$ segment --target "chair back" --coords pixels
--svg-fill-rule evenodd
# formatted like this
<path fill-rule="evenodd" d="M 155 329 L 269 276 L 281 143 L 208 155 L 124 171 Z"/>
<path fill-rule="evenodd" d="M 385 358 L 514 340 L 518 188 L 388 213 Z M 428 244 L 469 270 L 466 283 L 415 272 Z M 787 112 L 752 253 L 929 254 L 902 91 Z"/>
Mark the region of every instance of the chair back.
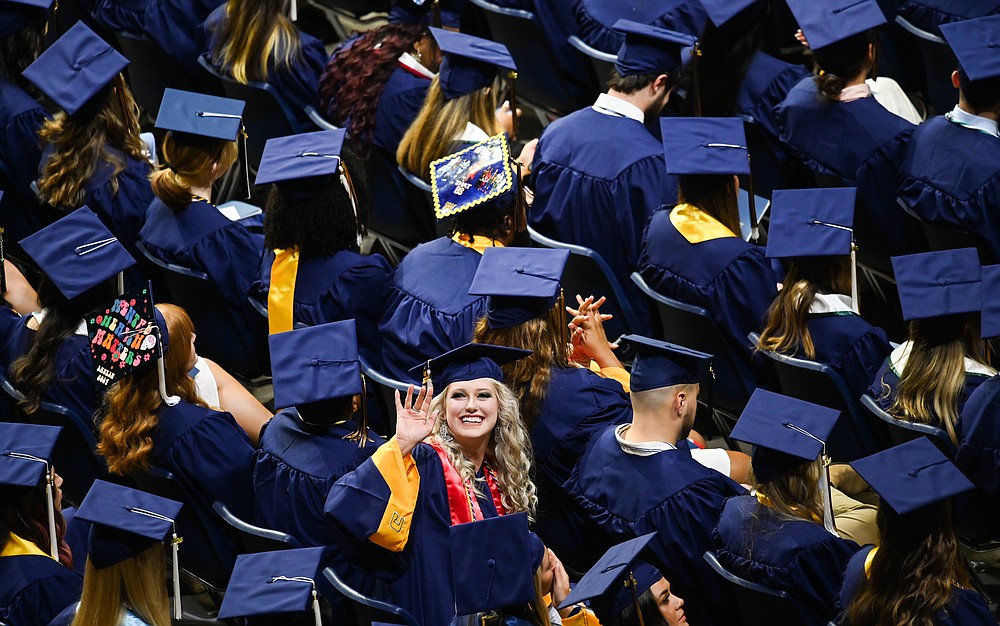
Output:
<path fill-rule="evenodd" d="M 221 85 L 211 76 L 204 74 L 197 77 L 189 76 L 175 59 L 165 53 L 155 41 L 143 35 L 125 32 L 116 32 L 115 37 L 122 52 L 129 60 L 130 64 L 126 69 L 131 90 L 140 107 L 146 111 L 152 119 L 156 119 L 165 89 L 170 88 L 221 95 Z"/>
<path fill-rule="evenodd" d="M 618 57 L 614 54 L 607 53 L 592 47 L 575 35 L 571 35 L 568 39 L 569 44 L 577 49 L 586 57 L 594 71 L 598 83 L 603 86 L 610 78 L 615 68 L 615 64 Z"/>
<path fill-rule="evenodd" d="M 866 393 L 861 398 L 861 404 L 873 415 L 886 424 L 892 447 L 925 436 L 931 440 L 943 452 L 950 457 L 954 456 L 954 446 L 944 430 L 933 425 L 901 420 L 891 415 L 881 407 L 875 398 Z"/>
<path fill-rule="evenodd" d="M 364 161 L 370 195 L 369 234 L 379 240 L 383 248 L 395 255 L 394 265 L 415 245 L 435 238 L 435 222 L 430 199 L 430 188 L 415 176 L 415 181 L 409 180 L 407 171 L 397 167 L 394 157 L 373 146 L 369 157 Z"/>
<path fill-rule="evenodd" d="M 925 31 L 914 25 L 898 14 L 894 21 L 910 35 L 911 40 L 918 49 L 924 73 L 923 80 L 925 92 L 929 102 L 937 114 L 943 114 L 953 108 L 958 101 L 958 91 L 946 79 L 957 66 L 956 58 L 951 48 L 943 38 L 936 34 Z"/>
<path fill-rule="evenodd" d="M 364 358 L 359 356 L 360 363 L 362 372 L 366 378 L 369 386 L 369 398 L 374 400 L 376 410 L 382 419 L 383 432 L 378 433 L 390 438 L 395 432 L 396 423 L 395 398 L 395 391 L 403 393 L 407 391 L 409 384 L 391 378 L 374 369 Z"/>
<path fill-rule="evenodd" d="M 956 226 L 933 223 L 925 220 L 914 212 L 902 197 L 897 197 L 897 204 L 923 234 L 929 250 L 935 251 L 974 247 L 978 250 L 981 262 L 985 264 L 991 264 L 995 262 L 994 253 L 991 246 L 984 240 L 975 234 Z"/>
<path fill-rule="evenodd" d="M 246 554 L 275 551 L 302 547 L 299 541 L 290 535 L 279 531 L 255 526 L 239 518 L 229 510 L 223 502 L 217 500 L 213 505 L 213 509 L 216 513 L 235 533 L 239 540 L 238 554 Z"/>
<path fill-rule="evenodd" d="M 730 598 L 735 601 L 742 626 L 763 626 L 777 624 L 801 624 L 806 623 L 796 601 L 789 596 L 787 592 L 775 590 L 739 577 L 724 568 L 713 552 L 709 551 L 704 553 L 704 559 L 723 580 L 730 593 Z"/>
<path fill-rule="evenodd" d="M 529 226 L 528 233 L 532 241 L 539 247 L 570 251 L 570 256 L 561 278 L 561 283 L 568 305 L 575 306 L 576 302 L 570 300 L 572 294 L 607 296 L 608 300 L 602 307 L 602 313 L 610 313 L 615 317 L 604 323 L 606 335 L 611 339 L 633 332 L 637 332 L 641 327 L 630 300 L 619 282 L 604 259 L 592 249 L 577 245 L 561 242 L 542 235 Z"/>
<path fill-rule="evenodd" d="M 358 626 L 370 626 L 377 623 L 384 624 L 397 624 L 403 626 L 420 626 L 410 612 L 389 602 L 368 597 L 348 585 L 340 577 L 333 568 L 328 567 L 323 570 L 323 575 L 338 592 L 347 599 L 354 611 Z"/>

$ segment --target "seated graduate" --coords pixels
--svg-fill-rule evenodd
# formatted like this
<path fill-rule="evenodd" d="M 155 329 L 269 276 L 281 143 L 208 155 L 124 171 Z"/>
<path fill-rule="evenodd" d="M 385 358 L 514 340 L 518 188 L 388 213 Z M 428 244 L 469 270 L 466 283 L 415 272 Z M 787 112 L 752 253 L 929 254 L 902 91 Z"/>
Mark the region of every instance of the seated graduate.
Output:
<path fill-rule="evenodd" d="M 289 17 L 285 15 L 286 0 L 228 0 L 210 14 L 201 26 L 204 45 L 202 54 L 216 69 L 241 83 L 262 82 L 269 84 L 290 107 L 304 130 L 314 128 L 305 111 L 306 106 L 319 106 L 318 88 L 319 78 L 328 59 L 322 41 L 298 29 L 295 24 L 295 0 L 290 5 L 292 12 Z"/>
<path fill-rule="evenodd" d="M 435 384 L 422 387 L 415 398 L 411 385 L 402 404 L 396 394 L 396 434 L 356 470 L 343 476 L 331 489 L 324 509 L 332 525 L 346 537 L 341 541 L 346 552 L 361 551 L 366 556 L 351 563 L 387 580 L 392 600 L 409 611 L 421 625 L 445 626 L 456 613 L 452 584 L 454 575 L 449 556 L 451 526 L 509 514 L 534 512 L 537 498 L 530 474 L 530 440 L 520 418 L 516 396 L 503 383 L 502 364 L 528 355 L 525 351 L 482 344 L 468 344 L 429 361 L 426 372 L 443 391 L 432 400 Z"/>
<path fill-rule="evenodd" d="M 451 234 L 418 246 L 408 253 L 393 271 L 383 316 L 377 330 L 382 339 L 382 364 L 386 374 L 397 380 L 417 381 L 408 371 L 412 364 L 459 347 L 471 339 L 476 323 L 485 312 L 486 298 L 467 295 L 483 254 L 487 248 L 510 246 L 526 229 L 523 194 L 520 179 L 512 164 L 508 145 L 504 136 L 498 136 L 441 161 L 436 167 L 438 173 L 433 184 L 437 220 L 453 220 Z"/>
<path fill-rule="evenodd" d="M 959 66 L 951 75 L 951 84 L 959 89 L 958 105 L 952 110 L 919 126 L 908 143 L 906 157 L 902 164 L 899 197 L 914 214 L 929 222 L 963 229 L 969 232 L 992 252 L 992 261 L 1000 261 L 1000 222 L 995 218 L 996 207 L 1000 206 L 1000 144 L 997 120 L 1000 109 L 1000 61 L 988 45 L 1000 35 L 1000 15 L 942 26 L 942 31 L 959 60 Z"/>
<path fill-rule="evenodd" d="M 182 539 L 177 534 L 175 522 L 182 507 L 181 503 L 127 487 L 98 480 L 89 491 L 75 517 L 91 524 L 87 545 L 88 555 L 80 602 L 68 608 L 52 621 L 52 626 L 170 626 L 171 618 L 180 619 L 179 545 Z M 168 596 L 164 573 L 167 568 L 163 542 L 169 538 L 172 549 L 173 607 Z"/>
<path fill-rule="evenodd" d="M 282 624 L 286 626 L 323 626 L 319 585 L 325 584 L 321 564 L 324 548 L 310 547 L 239 555 L 216 618 L 228 621 L 234 618 L 257 618 L 237 622 L 252 624 Z"/>
<path fill-rule="evenodd" d="M 151 184 L 156 197 L 148 207 L 139 239 L 151 254 L 161 260 L 204 272 L 230 305 L 237 308 L 245 307 L 248 287 L 256 275 L 264 238 L 250 233 L 245 227 L 222 214 L 212 202 L 212 185 L 226 174 L 237 160 L 239 150 L 236 140 L 241 131 L 244 102 L 171 89 L 164 92 L 155 128 L 167 131 L 162 144 L 164 166 L 152 175 Z"/>
<path fill-rule="evenodd" d="M 835 602 L 844 567 L 859 548 L 856 542 L 839 538 L 830 488 L 825 444 L 839 416 L 839 411 L 757 388 L 731 434 L 734 439 L 754 445 L 753 466 L 755 493 L 727 500 L 715 532 L 718 560 L 727 570 L 740 577 L 777 591 L 787 592 L 799 609 L 803 624 L 825 626 L 836 616 Z M 873 527 L 876 508 L 870 506 Z"/>
<path fill-rule="evenodd" d="M 882 496 L 878 512 L 880 546 L 859 551 L 847 565 L 838 602 L 843 611 L 837 622 L 845 626 L 873 626 L 877 624 L 932 624 L 936 626 L 991 626 L 996 623 L 986 602 L 970 585 L 970 576 L 952 522 L 948 499 L 974 488 L 967 478 L 926 438 L 920 438 L 854 462 L 852 466 Z"/>
<path fill-rule="evenodd" d="M 22 626 L 47 626 L 52 619 L 67 607 L 76 603 L 80 596 L 82 581 L 79 573 L 73 570 L 73 555 L 65 540 L 66 523 L 61 512 L 62 494 L 60 488 L 62 480 L 49 463 L 61 428 L 52 426 L 4 423 L 0 427 L 0 444 L 6 452 L 0 457 L 0 620 L 7 624 Z"/>
<path fill-rule="evenodd" d="M 93 419 L 103 395 L 94 385 L 85 317 L 117 293 L 113 278 L 136 263 L 93 212 L 83 207 L 20 242 L 24 251 L 44 274 L 37 294 L 41 310 L 20 317 L 6 308 L 0 309 L 0 337 L 4 338 L 0 351 L 0 360 L 14 386 L 27 397 L 19 406 L 29 414 L 37 411 L 42 400 L 63 405 L 86 421 Z"/>
<path fill-rule="evenodd" d="M 950 0 L 900 0 L 896 9 L 897 15 L 903 18 L 913 25 L 925 31 L 940 35 L 944 32 L 940 26 L 1000 13 L 1000 3 L 996 0 L 977 0 L 958 2 Z"/>
<path fill-rule="evenodd" d="M 47 120 L 39 132 L 43 152 L 38 181 L 38 196 L 40 200 L 58 209 L 69 211 L 85 205 L 95 212 L 119 241 L 136 258 L 134 245 L 153 197 L 149 180 L 151 166 L 145 155 L 146 148 L 139 135 L 138 109 L 122 73 L 129 61 L 82 22 L 77 22 L 22 73 L 61 110 L 51 120 Z"/>
<path fill-rule="evenodd" d="M 981 270 L 976 249 L 965 248 L 896 257 L 892 258 L 904 321 L 909 321 L 909 338 L 890 353 L 867 392 L 887 411 L 899 419 L 930 424 L 944 429 L 954 444 L 959 442 L 958 419 L 969 396 L 978 386 L 998 372 L 985 362 L 982 352 L 977 320 L 981 307 Z"/>
<path fill-rule="evenodd" d="M 344 147 L 345 130 L 315 132 L 270 139 L 266 144 L 256 181 L 258 185 L 275 183 L 269 190 L 264 219 L 265 250 L 260 262 L 259 278 L 250 288 L 251 296 L 267 303 L 269 327 L 272 333 L 291 330 L 296 323 L 315 325 L 336 321 L 356 319 L 361 354 L 371 366 L 378 368 L 381 362 L 382 339 L 377 329 L 388 292 L 390 265 L 380 254 L 360 255 L 360 245 L 367 226 L 369 200 L 363 167 L 353 152 Z"/>
<path fill-rule="evenodd" d="M 632 304 L 644 332 L 652 334 L 652 316 L 645 297 L 629 278 L 639 261 L 642 230 L 650 216 L 664 204 L 673 205 L 677 196 L 677 180 L 664 169 L 663 147 L 645 125 L 647 118 L 653 124 L 674 92 L 682 62 L 682 49 L 696 43 L 693 37 L 621 19 L 615 26 L 625 35 L 606 94 L 601 94 L 593 106 L 581 109 L 548 125 L 540 138 L 532 167 L 535 197 L 529 212 L 530 225 L 540 233 L 560 241 L 587 247 L 598 253 L 606 262 Z"/>
<path fill-rule="evenodd" d="M 595 435 L 565 487 L 590 518 L 600 526 L 612 543 L 651 532 L 658 533 L 650 545 L 650 561 L 668 578 L 676 591 L 691 603 L 688 611 L 694 624 L 730 624 L 722 581 L 701 556 L 713 546 L 711 530 L 717 523 L 726 497 L 745 494 L 745 490 L 727 476 L 696 461 L 694 455 L 726 451 L 692 451 L 676 445 L 690 433 L 696 415 L 700 373 L 710 356 L 667 343 L 639 337 L 630 338 L 637 348 L 631 379 L 631 396 L 634 415 L 632 423 L 613 427 Z M 584 547 L 593 563 L 603 546 L 592 544 Z"/>
<path fill-rule="evenodd" d="M 101 410 L 99 452 L 105 459 L 110 473 L 125 476 L 154 465 L 171 471 L 185 488 L 188 496 L 208 511 L 216 500 L 221 501 L 240 519 L 252 519 L 254 503 L 251 475 L 253 447 L 245 431 L 231 414 L 210 409 L 198 395 L 195 382 L 188 374 L 194 364 L 195 354 L 192 340 L 170 343 L 170 335 L 187 313 L 173 305 L 159 305 L 152 311 L 143 311 L 144 307 L 152 308 L 147 295 L 132 306 L 123 296 L 104 310 L 103 318 L 116 315 L 143 316 L 144 323 L 135 322 L 129 326 L 144 337 L 131 367 L 127 364 L 112 378 Z M 102 373 L 101 350 L 95 350 L 94 357 L 99 377 Z M 100 347 L 102 328 L 97 328 L 92 347 Z M 135 345 L 119 346 L 110 332 L 111 348 L 128 349 Z"/>
<path fill-rule="evenodd" d="M 630 20 L 638 23 L 689 35 L 694 37 L 701 33 L 707 21 L 704 3 L 694 0 L 658 0 L 651 2 L 640 0 L 574 0 L 573 13 L 577 26 L 577 35 L 588 45 L 606 54 L 617 54 L 625 40 L 624 34 L 615 24 L 620 20 Z M 606 77 L 597 77 L 602 80 Z"/>
<path fill-rule="evenodd" d="M 766 257 L 780 259 L 787 272 L 781 290 L 770 307 L 757 346 L 758 350 L 790 355 L 829 365 L 841 376 L 852 398 L 859 398 L 869 386 L 891 349 L 886 333 L 860 317 L 854 261 L 853 225 L 855 188 L 830 188 L 799 190 L 775 190 L 772 198 Z M 866 420 L 848 425 L 849 416 L 842 416 L 842 421 L 832 437 L 839 442 L 830 446 L 839 458 L 852 459 L 876 451 L 881 441 Z M 857 441 L 852 432 L 860 433 L 865 441 Z"/>
<path fill-rule="evenodd" d="M 706 308 L 735 349 L 742 346 L 749 356 L 747 334 L 757 331 L 776 293 L 781 278 L 766 258 L 764 249 L 741 239 L 737 197 L 739 183 L 737 175 L 749 175 L 749 167 L 743 123 L 739 118 L 663 118 L 661 122 L 667 172 L 680 175 L 679 204 L 671 209 L 656 212 L 649 220 L 644 234 L 638 271 L 654 291 L 686 303 Z"/>

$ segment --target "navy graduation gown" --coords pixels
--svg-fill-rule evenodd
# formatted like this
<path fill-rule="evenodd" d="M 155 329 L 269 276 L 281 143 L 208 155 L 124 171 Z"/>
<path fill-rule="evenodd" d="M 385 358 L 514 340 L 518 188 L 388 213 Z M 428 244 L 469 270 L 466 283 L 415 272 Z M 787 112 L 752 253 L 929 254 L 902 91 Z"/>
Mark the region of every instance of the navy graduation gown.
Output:
<path fill-rule="evenodd" d="M 770 137 L 777 138 L 781 132 L 774 108 L 782 102 L 793 87 L 810 74 L 805 67 L 779 60 L 759 50 L 753 56 L 737 93 L 736 110 L 742 115 L 751 117 Z"/>
<path fill-rule="evenodd" d="M 373 144 L 394 158 L 401 140 L 421 109 L 431 82 L 428 78 L 416 74 L 397 64 L 387 80 L 375 112 L 375 121 L 372 138 Z"/>
<path fill-rule="evenodd" d="M 977 130 L 948 121 L 943 115 L 929 120 L 917 128 L 909 142 L 906 157 L 902 164 L 899 197 L 919 218 L 932 223 L 964 229 L 986 243 L 993 254 L 993 261 L 1000 260 L 1000 221 L 996 215 L 996 209 L 1000 204 L 1000 139 Z"/>
<path fill-rule="evenodd" d="M 37 134 L 48 115 L 44 108 L 16 84 L 8 79 L 0 77 L 0 161 L 10 170 L 11 184 L 16 185 L 16 189 L 6 189 L 2 202 L 3 210 L 2 224 L 5 229 L 5 238 L 9 241 L 18 241 L 49 224 L 51 220 L 43 217 L 30 185 L 37 177 L 41 156 L 41 148 Z"/>
<path fill-rule="evenodd" d="M 387 295 L 391 267 L 380 254 L 365 256 L 349 250 L 340 250 L 331 256 L 300 259 L 296 276 L 293 311 L 293 320 L 310 326 L 350 319 L 356 319 L 360 354 L 376 369 L 380 366 L 382 341 L 377 329 Z M 250 288 L 253 297 L 266 304 L 270 285 L 270 275 L 275 256 L 272 250 L 264 250 L 259 269 L 259 277 Z"/>
<path fill-rule="evenodd" d="M 79 601 L 82 589 L 82 575 L 64 566 L 39 550 L 10 556 L 0 556 L 0 620 L 11 626 L 48 626 L 49 622 L 67 607 Z"/>
<path fill-rule="evenodd" d="M 560 241 L 592 248 L 605 260 L 629 299 L 646 334 L 652 331 L 651 315 L 645 297 L 629 278 L 637 266 L 643 227 L 651 214 L 664 204 L 672 204 L 677 198 L 676 178 L 666 173 L 662 145 L 640 122 L 629 118 L 601 113 L 589 106 L 550 124 L 540 138 L 532 167 L 535 199 L 528 211 L 529 224 L 542 234 Z"/>
<path fill-rule="evenodd" d="M 853 313 L 809 314 L 806 324 L 812 338 L 815 351 L 814 361 L 830 365 L 843 379 L 852 398 L 860 398 L 869 386 L 891 350 L 887 335 L 883 329 L 873 326 L 861 317 Z"/>
<path fill-rule="evenodd" d="M 955 459 L 956 464 L 980 490 L 1000 500 L 1000 376 L 994 376 L 984 382 L 970 395 L 963 409 L 960 421 L 961 431 L 957 453 Z"/>
<path fill-rule="evenodd" d="M 672 589 L 687 602 L 685 607 L 693 623 L 720 626 L 730 623 L 722 581 L 703 559 L 703 553 L 713 548 L 712 530 L 718 522 L 725 498 L 746 492 L 729 478 L 698 463 L 687 450 L 664 451 L 648 456 L 631 455 L 623 452 L 616 439 L 614 426 L 594 437 L 565 487 L 592 520 L 596 522 L 615 543 L 651 532 L 659 533 L 651 543 L 652 562 L 671 583 Z M 589 554 L 592 564 L 601 553 Z"/>
<path fill-rule="evenodd" d="M 887 411 L 895 401 L 896 393 L 902 371 L 899 367 L 893 363 L 893 358 L 900 349 L 898 348 L 886 358 L 866 392 L 877 400 L 878 404 Z M 958 399 L 958 411 L 960 415 L 966 403 L 972 393 L 982 384 L 992 377 L 993 373 L 987 373 L 977 368 L 972 368 L 976 371 L 965 371 L 965 383 Z M 967 358 L 965 367 L 969 368 L 969 362 Z"/>
<path fill-rule="evenodd" d="M 157 410 L 158 425 L 153 437 L 152 463 L 173 473 L 191 498 L 206 510 L 210 510 L 215 501 L 222 501 L 239 519 L 253 519 L 254 497 L 251 478 L 253 447 L 245 433 L 229 413 L 217 411 L 182 401 L 171 407 L 164 403 Z"/>
<path fill-rule="evenodd" d="M 397 380 L 417 383 L 420 377 L 409 373 L 410 368 L 470 341 L 477 320 L 485 314 L 485 298 L 467 295 L 482 256 L 479 252 L 461 245 L 448 237 L 442 237 L 413 248 L 394 270 L 391 277 L 384 315 L 378 329 L 382 337 L 382 362 L 385 373 Z"/>
<path fill-rule="evenodd" d="M 918 28 L 940 36 L 938 27 L 942 24 L 956 22 L 1000 13 L 1000 3 L 996 0 L 902 0 L 897 8 L 897 14 Z"/>
<path fill-rule="evenodd" d="M 718 559 L 725 568 L 740 577 L 775 590 L 787 592 L 799 605 L 805 624 L 811 626 L 826 626 L 836 615 L 835 603 L 845 565 L 860 548 L 857 544 L 830 533 L 819 523 L 803 520 L 792 520 L 778 516 L 751 496 L 739 496 L 727 500 L 715 533 Z"/>
<path fill-rule="evenodd" d="M 577 23 L 579 37 L 590 46 L 606 53 L 617 54 L 624 40 L 624 36 L 611 28 L 618 19 L 626 19 L 694 36 L 700 36 L 708 20 L 707 16 L 700 2 L 689 0 L 669 0 L 665 2 L 646 2 L 642 0 L 576 0 L 572 11 Z"/>

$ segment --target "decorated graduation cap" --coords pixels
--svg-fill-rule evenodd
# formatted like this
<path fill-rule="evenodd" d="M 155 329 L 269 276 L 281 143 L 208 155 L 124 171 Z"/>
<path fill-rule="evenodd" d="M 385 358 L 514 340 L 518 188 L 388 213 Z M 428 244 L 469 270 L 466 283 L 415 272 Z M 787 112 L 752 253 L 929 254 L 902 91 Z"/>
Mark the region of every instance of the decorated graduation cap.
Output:
<path fill-rule="evenodd" d="M 510 154 L 510 147 L 506 137 L 501 134 L 430 163 L 431 185 L 435 216 L 440 220 L 486 205 L 499 199 L 517 195 L 519 191 L 519 178 Z"/>
<path fill-rule="evenodd" d="M 115 49 L 80 20 L 35 60 L 22 74 L 69 115 L 74 115 L 107 86 L 129 63 L 128 59 L 119 53 Z"/>
<path fill-rule="evenodd" d="M 981 338 L 987 338 L 1000 337 L 1000 265 L 982 266 L 981 313 Z"/>
<path fill-rule="evenodd" d="M 634 604 L 639 615 L 638 598 L 662 577 L 658 571 L 640 560 L 640 555 L 657 533 L 648 533 L 611 547 L 581 579 L 569 595 L 558 608 L 562 609 L 587 600 L 591 600 L 591 606 L 601 623 L 614 623 L 615 620 L 629 604 Z"/>
<path fill-rule="evenodd" d="M 468 343 L 411 368 L 409 372 L 417 375 L 422 372 L 424 384 L 433 378 L 434 387 L 441 393 L 453 382 L 469 381 L 484 378 L 490 378 L 503 382 L 502 365 L 530 355 L 532 351 L 480 343 Z"/>
<path fill-rule="evenodd" d="M 569 258 L 569 251 L 539 248 L 486 248 L 469 290 L 469 295 L 488 296 L 486 316 L 488 327 L 494 329 L 511 327 L 545 315 L 556 303 L 562 301 L 561 277 Z"/>
<path fill-rule="evenodd" d="M 20 241 L 21 248 L 31 258 L 67 299 L 73 299 L 134 265 L 135 261 L 117 239 L 88 207 L 84 206 Z M 119 286 L 123 282 L 119 275 Z"/>
<path fill-rule="evenodd" d="M 886 23 L 886 19 L 876 0 L 788 0 L 787 4 L 808 41 L 811 49 L 815 51 Z"/>
<path fill-rule="evenodd" d="M 891 258 L 902 310 L 903 317 L 906 321 L 974 312 L 981 310 L 981 268 L 977 251 L 973 248 L 962 248 L 900 256 Z"/>
<path fill-rule="evenodd" d="M 729 22 L 734 18 L 746 11 L 747 15 L 752 15 L 756 16 L 756 11 L 750 11 L 747 9 L 759 9 L 764 3 L 760 0 L 700 0 L 702 5 L 713 24 L 718 28 Z"/>
<path fill-rule="evenodd" d="M 702 368 L 709 364 L 712 356 L 708 354 L 663 341 L 637 335 L 625 335 L 618 341 L 631 353 L 635 353 L 631 374 L 630 387 L 633 392 L 638 392 L 683 384 L 692 384 L 700 382 Z"/>
<path fill-rule="evenodd" d="M 954 52 L 962 69 L 970 80 L 976 81 L 1000 76 L 1000 29 L 1000 15 L 990 16 L 939 25 L 940 31 Z"/>
<path fill-rule="evenodd" d="M 856 187 L 773 190 L 766 256 L 770 258 L 782 258 L 834 256 L 851 256 L 851 286 L 852 308 L 859 313 L 856 272 L 856 247 L 853 234 L 853 220 L 855 208 Z"/>
<path fill-rule="evenodd" d="M 0 4 L 0 37 L 6 37 L 32 24 L 44 22 L 47 13 L 55 0 L 2 0 Z"/>
<path fill-rule="evenodd" d="M 805 462 L 813 461 L 822 456 L 824 469 L 819 478 L 824 504 L 824 526 L 831 532 L 835 532 L 829 484 L 828 467 L 830 460 L 826 453 L 826 442 L 839 416 L 840 411 L 759 388 L 753 393 L 731 434 L 733 439 L 754 445 L 752 463 L 755 476 L 760 483 L 769 482 Z"/>
<path fill-rule="evenodd" d="M 54 507 L 54 492 L 55 477 L 51 462 L 52 455 L 62 428 L 58 426 L 12 423 L 0 423 L 0 484 L 18 487 L 36 487 L 44 479 L 47 499 L 47 513 L 50 544 L 50 554 L 54 559 L 58 559 L 58 540 L 56 530 Z"/>
<path fill-rule="evenodd" d="M 173 610 L 175 619 L 181 619 L 178 553 L 181 538 L 177 536 L 176 523 L 182 504 L 178 502 L 124 486 L 96 480 L 76 513 L 75 519 L 92 523 L 87 546 L 90 562 L 98 569 L 109 567 L 137 555 L 169 537 L 171 541 L 173 569 Z"/>
<path fill-rule="evenodd" d="M 270 335 L 269 342 L 273 374 L 275 408 L 285 408 L 364 393 L 358 350 L 355 320 L 351 320 L 323 324 Z"/>
<path fill-rule="evenodd" d="M 448 532 L 451 548 L 452 580 L 457 615 L 466 615 L 525 604 L 535 599 L 534 574 L 542 559 L 544 548 L 537 536 L 529 532 L 527 513 L 517 513 L 452 526 Z"/>
<path fill-rule="evenodd" d="M 218 616 L 219 619 L 305 612 L 311 608 L 316 626 L 322 626 L 319 598 L 316 582 L 324 552 L 324 547 L 313 547 L 238 555 Z"/>
<path fill-rule="evenodd" d="M 443 55 L 438 77 L 446 100 L 450 100 L 488 86 L 492 84 L 498 70 L 508 70 L 510 78 L 516 78 L 517 67 L 506 46 L 500 43 L 466 34 L 431 27 L 430 30 Z M 515 103 L 511 102 L 512 110 L 516 110 Z"/>

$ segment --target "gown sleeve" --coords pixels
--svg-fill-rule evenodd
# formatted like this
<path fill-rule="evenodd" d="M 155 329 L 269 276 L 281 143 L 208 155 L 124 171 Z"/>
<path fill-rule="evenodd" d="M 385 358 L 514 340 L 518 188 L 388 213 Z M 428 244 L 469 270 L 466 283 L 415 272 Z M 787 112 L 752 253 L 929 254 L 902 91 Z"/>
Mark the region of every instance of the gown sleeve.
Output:
<path fill-rule="evenodd" d="M 956 464 L 978 488 L 995 498 L 1000 498 L 1000 418 L 1000 378 L 994 377 L 981 385 L 970 397 L 962 411 L 961 426 L 962 433 L 955 460 Z"/>
<path fill-rule="evenodd" d="M 777 283 L 781 280 L 765 257 L 763 248 L 754 247 L 749 249 L 728 267 L 715 283 L 715 295 L 711 312 L 716 318 L 721 328 L 744 353 L 748 353 L 749 347 L 747 336 L 751 332 L 760 332 L 767 311 L 777 294 Z"/>
<path fill-rule="evenodd" d="M 891 347 L 884 329 L 873 327 L 859 339 L 844 358 L 840 372 L 853 398 L 858 399 L 869 387 L 891 351 Z"/>
<path fill-rule="evenodd" d="M 204 269 L 212 282 L 233 307 L 240 308 L 245 306 L 250 286 L 257 277 L 263 244 L 263 237 L 258 234 L 252 234 L 236 222 L 218 230 L 196 244 L 191 254 L 196 266 Z"/>
<path fill-rule="evenodd" d="M 80 600 L 82 589 L 82 577 L 79 573 L 64 567 L 58 566 L 58 570 L 22 589 L 7 609 L 6 614 L 0 613 L 5 622 L 15 625 L 47 624 L 67 608 Z"/>

